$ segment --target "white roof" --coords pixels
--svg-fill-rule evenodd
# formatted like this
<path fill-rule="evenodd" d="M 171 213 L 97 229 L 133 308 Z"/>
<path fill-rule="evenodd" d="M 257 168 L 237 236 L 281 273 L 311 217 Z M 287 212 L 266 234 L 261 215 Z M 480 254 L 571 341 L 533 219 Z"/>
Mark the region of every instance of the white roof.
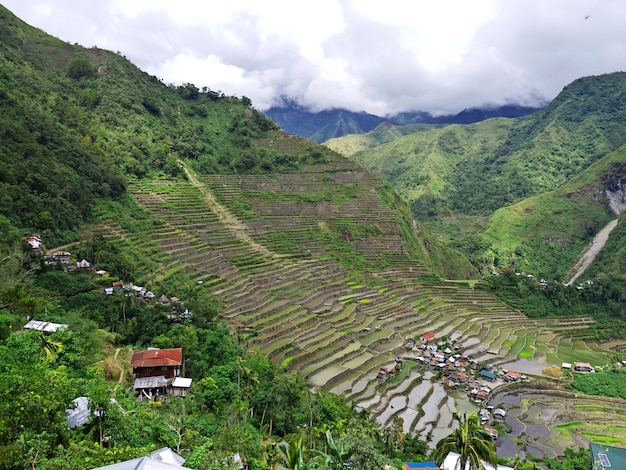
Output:
<path fill-rule="evenodd" d="M 185 459 L 177 454 L 169 448 L 165 447 L 157 450 L 151 453 L 150 456 L 155 459 L 168 463 L 178 465 L 182 465 L 185 463 Z"/>
<path fill-rule="evenodd" d="M 185 460 L 170 449 L 166 448 L 164 449 L 160 449 L 152 453 L 148 456 L 130 460 L 123 462 L 98 468 L 93 470 L 105 469 L 108 470 L 175 470 L 192 470 L 188 467 L 182 466 Z"/>
<path fill-rule="evenodd" d="M 67 328 L 70 325 L 66 324 L 61 324 L 34 320 L 30 320 L 25 326 L 24 324 L 24 329 L 27 329 L 50 333 Z"/>
<path fill-rule="evenodd" d="M 562 368 L 569 369 L 573 368 L 571 363 L 563 362 L 562 364 Z"/>
<path fill-rule="evenodd" d="M 457 464 L 460 457 L 460 454 L 452 452 L 449 452 L 444 461 L 440 466 L 440 470 L 458 470 Z M 485 469 L 486 470 L 496 470 L 494 466 L 484 461 L 481 461 Z M 497 470 L 515 470 L 511 467 L 501 465 L 497 465 Z M 465 465 L 465 470 L 470 470 L 469 462 L 468 461 L 466 467 Z"/>
<path fill-rule="evenodd" d="M 191 386 L 192 380 L 193 379 L 189 378 L 176 377 L 173 382 L 172 385 L 173 387 L 188 388 Z"/>

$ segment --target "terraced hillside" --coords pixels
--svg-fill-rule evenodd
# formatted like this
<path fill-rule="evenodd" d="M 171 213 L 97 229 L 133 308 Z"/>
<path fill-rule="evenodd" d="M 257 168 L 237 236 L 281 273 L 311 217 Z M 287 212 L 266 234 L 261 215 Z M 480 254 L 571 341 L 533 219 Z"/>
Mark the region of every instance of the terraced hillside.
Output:
<path fill-rule="evenodd" d="M 465 394 L 449 394 L 435 378 L 435 373 L 415 361 L 407 360 L 397 375 L 385 381 L 376 378 L 381 367 L 394 368 L 396 358 L 404 355 L 406 340 L 419 338 L 426 330 L 455 343 L 475 360 L 502 364 L 526 357 L 550 365 L 576 354 L 582 345 L 574 345 L 562 332 L 586 323 L 590 319 L 572 319 L 569 324 L 552 325 L 549 320 L 531 320 L 483 291 L 469 287 L 469 283 L 435 282 L 427 269 L 410 260 L 393 211 L 382 203 L 377 191 L 383 182 L 346 160 L 338 159 L 333 163 L 304 169 L 297 173 L 268 176 L 198 176 L 189 171 L 187 181 L 159 181 L 136 183 L 131 189 L 137 202 L 151 213 L 158 222 L 143 229 L 142 240 L 154 250 L 161 267 L 146 279 L 179 271 L 217 295 L 226 304 L 222 314 L 250 347 L 304 376 L 312 388 L 322 387 L 344 396 L 357 407 L 370 409 L 384 425 L 397 416 L 403 417 L 405 430 L 436 439 L 448 433 L 454 412 L 460 407 L 473 407 Z M 609 351 L 598 346 L 580 358 L 599 364 L 604 362 Z M 112 221 L 107 230 L 114 236 L 127 236 Z"/>

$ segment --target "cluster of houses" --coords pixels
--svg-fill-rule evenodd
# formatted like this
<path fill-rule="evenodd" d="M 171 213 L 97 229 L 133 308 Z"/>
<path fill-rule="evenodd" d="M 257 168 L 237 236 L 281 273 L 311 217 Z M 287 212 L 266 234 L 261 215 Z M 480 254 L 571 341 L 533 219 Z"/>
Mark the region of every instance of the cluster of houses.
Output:
<path fill-rule="evenodd" d="M 465 390 L 472 401 L 479 405 L 485 403 L 490 396 L 496 383 L 518 382 L 528 378 L 515 370 L 499 369 L 490 364 L 482 365 L 468 356 L 460 353 L 461 345 L 454 341 L 435 341 L 435 335 L 432 331 L 423 334 L 417 342 L 411 339 L 406 342 L 405 347 L 407 351 L 403 354 L 404 358 L 416 361 L 423 364 L 440 373 L 441 377 L 441 382 L 446 388 L 456 390 Z M 494 423 L 503 422 L 506 414 L 504 410 L 500 408 L 494 409 L 490 405 L 480 409 L 480 422 L 495 440 L 498 436 L 498 432 L 490 426 Z"/>
<path fill-rule="evenodd" d="M 157 304 L 165 306 L 169 304 L 172 308 L 171 313 L 167 317 L 172 320 L 184 320 L 192 317 L 192 313 L 189 309 L 184 307 L 184 305 L 179 298 L 174 296 L 170 297 L 163 294 L 157 298 L 155 294 L 144 287 L 135 285 L 132 283 L 126 284 L 122 281 L 113 281 L 110 287 L 104 289 L 105 295 L 109 296 L 118 293 L 127 296 L 150 301 L 153 301 Z"/>
<path fill-rule="evenodd" d="M 486 383 L 521 381 L 526 377 L 513 370 L 496 370 L 494 366 L 486 364 L 481 367 L 479 363 L 468 356 L 460 353 L 461 345 L 455 341 L 444 341 L 436 342 L 434 332 L 428 332 L 423 334 L 418 342 L 410 339 L 405 344 L 407 352 L 403 354 L 405 359 L 410 359 L 421 363 L 441 373 L 441 382 L 449 389 L 466 390 L 474 402 L 481 403 L 487 400 L 492 390 Z"/>
<path fill-rule="evenodd" d="M 59 250 L 54 252 L 50 255 L 45 257 L 44 263 L 49 266 L 54 265 L 58 265 L 62 266 L 65 272 L 76 272 L 83 269 L 88 269 L 91 267 L 91 263 L 85 259 L 73 263 L 71 253 L 66 251 Z M 32 249 L 33 256 L 41 256 L 45 255 L 44 245 L 41 235 L 37 234 L 31 234 L 26 237 L 26 242 Z"/>

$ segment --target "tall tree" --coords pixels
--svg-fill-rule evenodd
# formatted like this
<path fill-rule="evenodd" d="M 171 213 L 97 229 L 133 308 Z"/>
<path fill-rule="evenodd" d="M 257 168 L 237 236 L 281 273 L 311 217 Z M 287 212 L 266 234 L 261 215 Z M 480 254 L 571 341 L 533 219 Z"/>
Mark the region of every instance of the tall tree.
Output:
<path fill-rule="evenodd" d="M 433 456 L 434 460 L 439 464 L 441 464 L 449 452 L 456 452 L 460 454 L 459 458 L 454 468 L 460 470 L 464 470 L 469 462 L 470 470 L 481 470 L 485 468 L 481 461 L 487 462 L 495 466 L 497 465 L 497 455 L 491 435 L 480 424 L 478 416 L 474 411 L 468 414 L 464 413 L 456 416 L 459 422 L 459 426 L 449 435 L 438 443 L 434 451 Z"/>

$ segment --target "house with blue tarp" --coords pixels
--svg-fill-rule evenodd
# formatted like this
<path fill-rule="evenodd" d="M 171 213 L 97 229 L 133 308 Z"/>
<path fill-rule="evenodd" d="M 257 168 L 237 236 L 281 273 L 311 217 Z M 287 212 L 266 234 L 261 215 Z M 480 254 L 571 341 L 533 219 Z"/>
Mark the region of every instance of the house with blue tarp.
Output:
<path fill-rule="evenodd" d="M 440 470 L 440 467 L 434 462 L 431 461 L 427 462 L 403 462 L 403 470 L 417 470 L 415 469 L 424 470 Z"/>

